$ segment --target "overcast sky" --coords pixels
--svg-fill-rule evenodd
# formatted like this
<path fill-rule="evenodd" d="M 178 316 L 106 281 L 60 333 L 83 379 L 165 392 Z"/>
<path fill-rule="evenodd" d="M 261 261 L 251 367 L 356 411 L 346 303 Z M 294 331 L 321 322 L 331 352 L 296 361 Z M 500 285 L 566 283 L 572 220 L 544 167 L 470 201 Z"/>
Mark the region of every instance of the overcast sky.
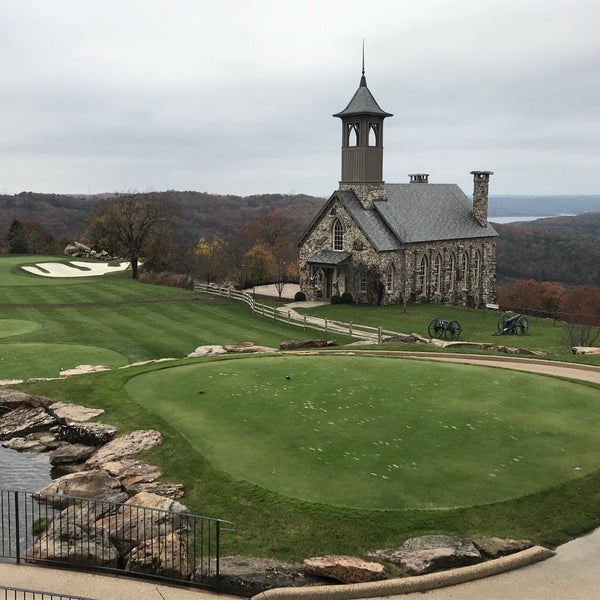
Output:
<path fill-rule="evenodd" d="M 327 196 L 337 188 L 340 172 L 341 121 L 331 115 L 345 108 L 360 83 L 362 41 L 364 37 L 367 84 L 381 107 L 395 115 L 385 121 L 384 177 L 388 183 L 408 182 L 407 173 L 428 172 L 432 183 L 458 183 L 468 195 L 472 192 L 472 170 L 492 170 L 491 194 L 600 194 L 600 0 L 0 0 L 0 192 L 10 194 L 26 190 L 61 193 L 90 193 L 176 189 L 245 195 L 276 192 Z"/>

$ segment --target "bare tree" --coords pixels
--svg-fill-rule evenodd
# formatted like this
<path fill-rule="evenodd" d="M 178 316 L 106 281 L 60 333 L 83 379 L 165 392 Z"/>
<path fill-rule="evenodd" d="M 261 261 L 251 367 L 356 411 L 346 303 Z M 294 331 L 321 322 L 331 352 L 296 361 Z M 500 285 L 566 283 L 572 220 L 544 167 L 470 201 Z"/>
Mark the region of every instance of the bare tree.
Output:
<path fill-rule="evenodd" d="M 134 279 L 138 279 L 138 266 L 143 252 L 154 237 L 166 227 L 169 221 L 169 213 L 168 208 L 162 197 L 156 194 L 148 194 L 128 193 L 118 195 L 93 216 L 88 226 L 88 234 L 93 245 L 101 247 L 114 254 L 122 255 L 130 260 Z"/>

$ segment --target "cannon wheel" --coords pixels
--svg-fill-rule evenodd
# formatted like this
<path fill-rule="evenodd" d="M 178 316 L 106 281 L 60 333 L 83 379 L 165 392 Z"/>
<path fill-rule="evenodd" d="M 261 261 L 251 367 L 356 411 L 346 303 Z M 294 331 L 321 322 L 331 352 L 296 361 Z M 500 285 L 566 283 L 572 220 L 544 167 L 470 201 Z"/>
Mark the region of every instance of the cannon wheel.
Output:
<path fill-rule="evenodd" d="M 503 314 L 500 318 L 498 322 L 498 331 L 500 332 L 504 329 L 509 318 L 508 314 Z"/>
<path fill-rule="evenodd" d="M 521 317 L 518 321 L 516 326 L 515 331 L 517 335 L 523 335 L 527 334 L 528 328 L 528 322 L 526 318 L 525 317 Z"/>
<path fill-rule="evenodd" d="M 461 326 L 459 322 L 455 320 L 453 320 L 448 323 L 445 331 L 444 336 L 446 340 L 451 341 L 458 340 L 460 336 L 461 330 Z"/>
<path fill-rule="evenodd" d="M 428 333 L 430 338 L 434 338 L 438 337 L 437 335 L 440 328 L 437 324 L 438 322 L 438 318 L 434 318 L 429 324 L 428 329 Z"/>

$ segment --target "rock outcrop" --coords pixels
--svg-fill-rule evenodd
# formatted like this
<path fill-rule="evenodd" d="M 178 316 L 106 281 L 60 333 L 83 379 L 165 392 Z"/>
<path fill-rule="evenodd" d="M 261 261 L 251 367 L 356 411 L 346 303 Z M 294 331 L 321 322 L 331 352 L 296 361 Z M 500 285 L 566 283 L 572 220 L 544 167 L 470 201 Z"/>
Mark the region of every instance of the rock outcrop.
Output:
<path fill-rule="evenodd" d="M 336 340 L 325 340 L 315 339 L 313 340 L 290 340 L 284 341 L 280 343 L 280 350 L 293 350 L 328 347 L 333 347 L 338 345 Z"/>
<path fill-rule="evenodd" d="M 86 468 L 91 469 L 99 467 L 104 463 L 109 462 L 134 455 L 154 448 L 162 443 L 162 436 L 159 431 L 151 430 L 138 430 L 113 439 L 95 452 L 85 463 Z"/>
<path fill-rule="evenodd" d="M 394 564 L 400 567 L 407 573 L 411 575 L 422 575 L 436 571 L 476 564 L 484 560 L 480 553 L 471 541 L 463 538 L 443 535 L 430 535 L 408 539 L 398 550 L 379 550 L 369 555 Z"/>
<path fill-rule="evenodd" d="M 67 256 L 86 258 L 92 258 L 109 261 L 110 260 L 115 260 L 119 257 L 112 256 L 105 250 L 97 251 L 88 246 L 77 241 L 75 241 L 66 246 L 63 253 Z"/>
<path fill-rule="evenodd" d="M 326 577 L 346 584 L 357 583 L 363 583 L 373 581 L 379 581 L 387 579 L 384 568 L 380 563 L 368 562 L 356 557 L 335 555 L 329 555 L 327 556 L 304 559 L 304 570 L 307 575 Z"/>
<path fill-rule="evenodd" d="M 57 423 L 56 419 L 51 415 L 41 406 L 34 407 L 23 405 L 20 406 L 4 414 L 0 419 L 0 440 L 5 440 L 14 437 L 23 437 L 31 433 L 49 429 Z"/>

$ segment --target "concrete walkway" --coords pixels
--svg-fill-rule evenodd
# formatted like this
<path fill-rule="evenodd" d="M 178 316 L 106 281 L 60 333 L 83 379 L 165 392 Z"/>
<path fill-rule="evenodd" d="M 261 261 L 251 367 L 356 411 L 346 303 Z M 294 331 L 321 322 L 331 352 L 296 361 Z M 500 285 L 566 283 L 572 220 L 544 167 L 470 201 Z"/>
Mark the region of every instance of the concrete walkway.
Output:
<path fill-rule="evenodd" d="M 0 563 L 0 584 L 23 589 L 73 595 L 99 600 L 212 600 L 232 598 L 236 597 L 201 590 L 170 586 L 121 576 L 76 572 L 64 569 L 55 569 L 30 565 L 17 565 L 13 563 Z"/>

